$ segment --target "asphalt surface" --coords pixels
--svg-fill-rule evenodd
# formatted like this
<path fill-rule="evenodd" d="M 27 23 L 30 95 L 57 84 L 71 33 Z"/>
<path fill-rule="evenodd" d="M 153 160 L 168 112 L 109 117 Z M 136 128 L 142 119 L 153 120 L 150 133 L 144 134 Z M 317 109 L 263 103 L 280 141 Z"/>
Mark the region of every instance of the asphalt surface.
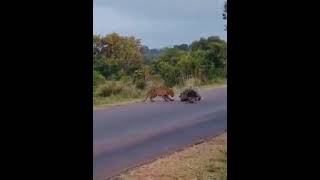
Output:
<path fill-rule="evenodd" d="M 167 102 L 160 98 L 155 98 L 156 102 L 144 102 L 106 108 L 94 111 L 93 116 L 93 180 L 100 180 L 105 179 L 108 177 L 116 175 L 126 169 L 151 160 L 164 154 L 174 151 L 191 144 L 198 142 L 199 140 L 215 136 L 227 130 L 227 88 L 219 88 L 217 89 L 204 91 L 199 93 L 204 98 L 199 102 L 194 105 L 178 101 L 178 94 L 175 98 L 175 101 Z"/>

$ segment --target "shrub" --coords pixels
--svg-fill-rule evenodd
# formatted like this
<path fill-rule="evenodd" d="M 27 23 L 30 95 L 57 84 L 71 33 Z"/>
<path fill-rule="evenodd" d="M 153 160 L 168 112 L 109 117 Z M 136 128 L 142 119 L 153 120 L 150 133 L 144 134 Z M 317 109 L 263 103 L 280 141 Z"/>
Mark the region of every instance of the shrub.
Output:
<path fill-rule="evenodd" d="M 132 79 L 130 76 L 122 76 L 120 79 L 121 82 L 126 84 L 131 83 Z"/>
<path fill-rule="evenodd" d="M 136 88 L 141 89 L 141 90 L 145 88 L 146 86 L 146 82 L 143 80 L 139 80 L 135 82 Z"/>
<path fill-rule="evenodd" d="M 124 86 L 122 90 L 119 95 L 119 96 L 127 98 L 136 98 L 140 96 L 141 95 L 141 91 L 139 91 L 139 90 L 134 87 L 136 86 L 130 85 L 128 86 Z"/>
<path fill-rule="evenodd" d="M 119 94 L 122 91 L 123 87 L 114 82 L 108 82 L 104 84 L 100 86 L 99 85 L 98 91 L 98 95 L 100 96 L 107 97 L 113 95 Z"/>
<path fill-rule="evenodd" d="M 105 79 L 99 72 L 94 70 L 93 73 L 93 87 L 96 87 L 100 85 L 101 84 L 105 83 Z"/>

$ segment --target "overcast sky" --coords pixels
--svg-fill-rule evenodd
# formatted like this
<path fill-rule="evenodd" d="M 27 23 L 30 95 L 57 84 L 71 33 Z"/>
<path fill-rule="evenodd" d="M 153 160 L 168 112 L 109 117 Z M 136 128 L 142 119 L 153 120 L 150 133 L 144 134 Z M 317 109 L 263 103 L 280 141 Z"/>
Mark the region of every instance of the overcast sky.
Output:
<path fill-rule="evenodd" d="M 150 48 L 161 48 L 167 46 L 171 46 L 175 44 L 189 43 L 202 37 L 206 37 L 215 35 L 227 40 L 227 34 L 224 30 L 224 25 L 226 22 L 222 19 L 223 5 L 225 0 L 93 0 L 93 30 L 94 34 L 106 35 L 113 32 L 117 32 L 121 35 L 132 35 L 142 40 L 142 43 Z"/>

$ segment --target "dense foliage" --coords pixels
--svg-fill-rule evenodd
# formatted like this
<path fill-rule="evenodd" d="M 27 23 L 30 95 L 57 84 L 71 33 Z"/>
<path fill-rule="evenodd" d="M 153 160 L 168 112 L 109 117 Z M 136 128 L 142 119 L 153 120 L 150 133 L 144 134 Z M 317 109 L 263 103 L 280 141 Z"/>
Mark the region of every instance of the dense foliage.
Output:
<path fill-rule="evenodd" d="M 93 40 L 93 86 L 96 87 L 105 83 L 105 81 L 116 81 L 131 82 L 139 89 L 144 89 L 149 81 L 158 80 L 162 80 L 167 86 L 183 85 L 185 81 L 191 78 L 197 79 L 202 84 L 208 83 L 220 78 L 226 78 L 227 74 L 227 43 L 223 40 L 216 36 L 212 36 L 207 38 L 202 38 L 189 44 L 176 45 L 171 48 L 155 49 L 151 49 L 141 44 L 140 40 L 133 37 L 120 36 L 117 32 L 104 36 L 93 35 Z"/>

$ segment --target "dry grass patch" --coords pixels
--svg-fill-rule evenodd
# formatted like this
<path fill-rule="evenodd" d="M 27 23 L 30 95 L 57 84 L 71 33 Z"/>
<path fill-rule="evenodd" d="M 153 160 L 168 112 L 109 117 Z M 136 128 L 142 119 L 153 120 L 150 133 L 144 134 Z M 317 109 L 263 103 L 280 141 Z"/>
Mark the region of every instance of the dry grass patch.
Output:
<path fill-rule="evenodd" d="M 126 180 L 227 180 L 227 133 L 223 134 L 203 143 L 187 148 L 183 151 L 177 152 L 168 156 L 157 160 L 149 164 L 144 165 L 140 167 L 130 170 L 122 174 L 115 179 Z"/>

